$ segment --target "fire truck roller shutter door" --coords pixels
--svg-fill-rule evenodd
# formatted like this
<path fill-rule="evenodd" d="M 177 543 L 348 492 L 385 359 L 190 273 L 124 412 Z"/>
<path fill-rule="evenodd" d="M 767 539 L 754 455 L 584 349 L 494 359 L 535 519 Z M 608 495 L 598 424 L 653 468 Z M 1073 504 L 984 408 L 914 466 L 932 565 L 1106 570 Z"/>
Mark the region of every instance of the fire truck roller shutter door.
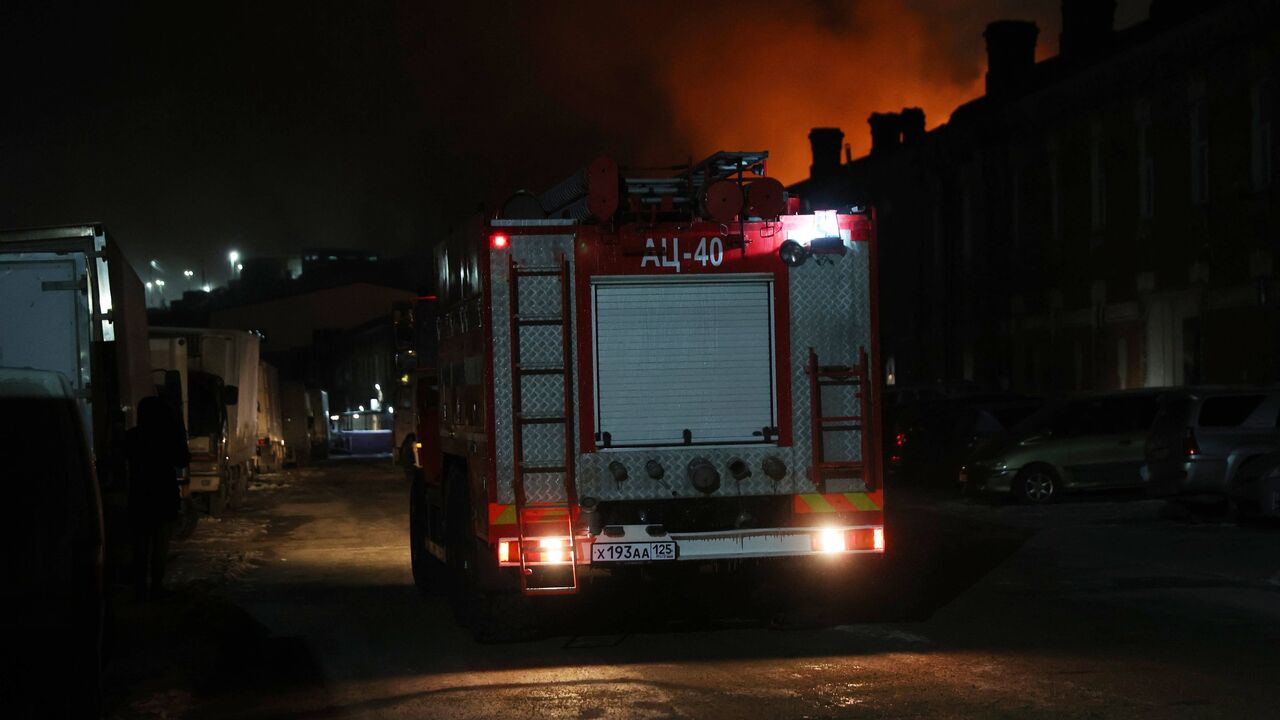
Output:
<path fill-rule="evenodd" d="M 687 444 L 765 443 L 764 428 L 776 425 L 772 280 L 769 276 L 745 274 L 693 279 L 597 279 L 594 285 L 597 431 L 610 433 L 612 446 L 679 446 Z"/>

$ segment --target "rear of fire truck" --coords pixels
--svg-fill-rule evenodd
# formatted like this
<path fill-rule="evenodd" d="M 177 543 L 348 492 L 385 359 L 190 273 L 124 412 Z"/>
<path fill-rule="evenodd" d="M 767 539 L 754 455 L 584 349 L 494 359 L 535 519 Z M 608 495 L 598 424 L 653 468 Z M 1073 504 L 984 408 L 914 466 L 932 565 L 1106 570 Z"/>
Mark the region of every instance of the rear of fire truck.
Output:
<path fill-rule="evenodd" d="M 875 236 L 871 215 L 828 211 L 800 214 L 799 202 L 763 173 L 766 152 L 721 152 L 668 178 L 624 178 L 606 157 L 541 196 L 521 192 L 472 235 L 439 247 L 435 344 L 422 359 L 437 407 L 419 409 L 419 472 L 412 491 L 414 576 L 423 589 L 453 586 L 479 637 L 507 635 L 539 596 L 578 593 L 622 570 L 701 563 L 729 566 L 771 557 L 773 563 L 884 554 L 885 538 L 879 447 Z"/>

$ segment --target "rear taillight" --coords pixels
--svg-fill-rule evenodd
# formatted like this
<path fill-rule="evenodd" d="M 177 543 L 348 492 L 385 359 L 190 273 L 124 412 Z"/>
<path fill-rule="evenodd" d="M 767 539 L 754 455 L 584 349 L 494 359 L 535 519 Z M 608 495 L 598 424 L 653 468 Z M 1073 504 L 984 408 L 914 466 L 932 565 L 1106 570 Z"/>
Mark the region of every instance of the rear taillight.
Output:
<path fill-rule="evenodd" d="M 1201 452 L 1196 438 L 1192 428 L 1187 428 L 1184 443 L 1184 453 L 1186 457 L 1190 458 L 1198 456 Z"/>
<path fill-rule="evenodd" d="M 814 532 L 811 538 L 811 550 L 827 554 L 834 554 L 855 551 L 884 551 L 885 546 L 883 526 L 866 528 L 848 529 L 826 528 Z"/>
<path fill-rule="evenodd" d="M 894 437 L 894 449 L 890 456 L 890 463 L 901 463 L 902 459 L 901 453 L 907 441 L 907 435 L 903 432 L 897 432 Z"/>
<path fill-rule="evenodd" d="M 569 564 L 572 560 L 570 553 L 571 539 L 565 536 L 525 538 L 522 552 L 519 540 L 514 538 L 503 538 L 497 544 L 497 556 L 500 565 L 509 566 L 520 565 L 522 556 L 525 565 Z"/>

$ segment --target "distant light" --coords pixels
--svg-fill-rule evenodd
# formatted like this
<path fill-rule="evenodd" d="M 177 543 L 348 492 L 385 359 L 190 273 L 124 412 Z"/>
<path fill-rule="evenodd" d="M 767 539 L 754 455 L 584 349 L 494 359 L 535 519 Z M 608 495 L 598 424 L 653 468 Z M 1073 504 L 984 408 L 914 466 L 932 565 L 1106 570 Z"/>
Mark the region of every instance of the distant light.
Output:
<path fill-rule="evenodd" d="M 353 419 L 357 419 L 358 420 L 360 418 L 360 414 L 358 413 L 354 413 L 353 415 Z"/>
<path fill-rule="evenodd" d="M 236 266 L 236 270 L 238 271 L 242 271 L 243 269 L 243 264 L 237 262 Z"/>
<path fill-rule="evenodd" d="M 240 258 L 239 252 L 235 250 L 229 251 L 228 258 L 230 263 L 234 264 L 238 262 Z"/>
<path fill-rule="evenodd" d="M 365 409 L 363 405 L 359 405 L 358 408 L 359 411 L 364 411 Z"/>
<path fill-rule="evenodd" d="M 153 283 L 149 281 L 148 280 L 145 284 L 145 288 L 149 290 L 153 288 Z"/>
<path fill-rule="evenodd" d="M 330 418 L 331 421 L 338 421 L 340 420 L 340 416 L 338 415 L 331 415 Z"/>
<path fill-rule="evenodd" d="M 380 384 L 375 382 L 374 385 L 375 390 L 380 391 L 381 391 L 381 387 Z"/>
<path fill-rule="evenodd" d="M 157 287 L 159 287 L 163 288 L 165 284 L 165 282 L 161 279 L 157 279 L 154 281 Z"/>
<path fill-rule="evenodd" d="M 500 250 L 507 248 L 509 244 L 509 237 L 505 234 L 500 233 L 492 235 L 491 239 L 492 248 Z"/>
<path fill-rule="evenodd" d="M 156 259 L 152 259 L 149 264 L 154 269 L 159 270 L 160 268 L 158 261 Z"/>
<path fill-rule="evenodd" d="M 388 413 L 393 415 L 395 411 L 393 406 L 387 406 L 387 411 Z"/>
<path fill-rule="evenodd" d="M 211 292 L 212 288 L 210 284 L 205 284 L 202 286 L 202 290 L 207 293 Z"/>
<path fill-rule="evenodd" d="M 183 271 L 183 273 L 184 277 L 188 278 L 192 278 L 194 275 L 194 271 L 189 269 L 187 269 Z"/>

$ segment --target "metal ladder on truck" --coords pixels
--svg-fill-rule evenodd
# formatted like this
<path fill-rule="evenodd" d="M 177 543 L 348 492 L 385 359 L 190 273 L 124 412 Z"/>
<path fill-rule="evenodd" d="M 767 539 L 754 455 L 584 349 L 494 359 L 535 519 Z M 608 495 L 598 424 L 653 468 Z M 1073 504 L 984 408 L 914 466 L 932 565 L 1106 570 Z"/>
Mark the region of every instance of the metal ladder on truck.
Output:
<path fill-rule="evenodd" d="M 514 491 L 519 542 L 521 588 L 524 595 L 555 595 L 576 593 L 578 586 L 577 563 L 577 542 L 574 530 L 573 504 L 577 495 L 574 468 L 572 361 L 569 264 L 562 254 L 558 265 L 546 267 L 522 266 L 513 258 L 509 259 L 510 325 L 511 334 Z M 568 539 L 567 551 L 571 575 L 569 584 L 545 587 L 528 585 L 534 570 L 528 566 L 525 545 L 530 517 L 560 510 L 564 513 Z M 524 454 L 524 428 L 530 425 L 558 425 L 564 427 L 564 444 L 563 461 L 558 465 L 538 465 L 527 463 Z M 536 375 L 560 377 L 563 390 L 563 409 L 560 415 L 533 415 L 524 413 L 522 388 L 523 378 Z M 562 351 L 561 363 L 557 366 L 525 365 L 521 355 L 521 338 L 523 329 L 537 326 L 560 328 Z M 520 279 L 552 276 L 558 279 L 560 292 L 560 312 L 558 316 L 522 314 L 520 307 Z M 525 476 L 532 474 L 563 474 L 565 502 L 529 503 L 525 487 Z"/>
<path fill-rule="evenodd" d="M 852 366 L 820 366 L 815 350 L 810 347 L 806 372 L 809 376 L 812 443 L 811 478 L 819 492 L 826 492 L 826 481 L 839 473 L 842 477 L 856 473 L 862 480 L 867 490 L 874 490 L 877 454 L 872 423 L 867 421 L 872 415 L 870 376 L 868 356 L 865 348 L 860 348 L 858 365 Z M 830 461 L 825 458 L 825 432 L 860 432 L 861 461 Z M 858 415 L 828 416 L 823 414 L 822 401 L 822 389 L 831 386 L 848 386 L 853 388 Z"/>

